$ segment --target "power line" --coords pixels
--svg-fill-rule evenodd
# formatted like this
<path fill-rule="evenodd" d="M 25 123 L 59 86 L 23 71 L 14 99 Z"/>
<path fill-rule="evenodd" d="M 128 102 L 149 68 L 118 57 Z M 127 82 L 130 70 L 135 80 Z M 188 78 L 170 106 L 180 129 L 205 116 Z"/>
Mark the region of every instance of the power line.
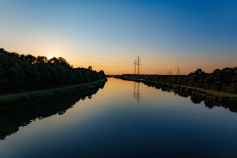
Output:
<path fill-rule="evenodd" d="M 138 74 L 139 76 L 140 72 L 141 60 L 139 56 L 138 57 L 136 60 L 135 59 L 133 65 L 134 63 L 134 74 Z"/>
<path fill-rule="evenodd" d="M 137 60 L 138 70 L 138 75 L 140 75 L 140 59 L 139 55 Z"/>
<path fill-rule="evenodd" d="M 134 60 L 134 74 L 136 74 L 136 72 L 137 60 Z"/>

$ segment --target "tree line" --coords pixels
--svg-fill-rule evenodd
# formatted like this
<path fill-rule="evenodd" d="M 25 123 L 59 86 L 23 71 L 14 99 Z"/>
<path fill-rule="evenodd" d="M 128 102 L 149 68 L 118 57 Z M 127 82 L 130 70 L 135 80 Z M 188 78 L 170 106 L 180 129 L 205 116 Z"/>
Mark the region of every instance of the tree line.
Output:
<path fill-rule="evenodd" d="M 174 84 L 178 84 L 183 85 L 195 87 L 208 89 L 226 92 L 229 93 L 233 93 L 237 94 L 237 67 L 229 68 L 228 66 L 227 68 L 219 69 L 214 70 L 212 73 L 207 73 L 202 70 L 203 69 L 198 69 L 195 71 L 187 75 L 136 75 L 129 75 L 131 77 L 132 76 L 139 79 L 145 79 L 154 81 L 163 82 Z M 125 75 L 125 76 L 129 76 L 127 75 Z"/>
<path fill-rule="evenodd" d="M 105 75 L 102 69 L 100 72 L 93 71 L 91 66 L 87 68 L 73 68 L 64 58 L 60 57 L 58 58 L 54 57 L 50 59 L 44 56 L 38 56 L 36 57 L 32 55 L 21 55 L 17 53 L 11 53 L 1 48 L 0 51 L 0 92 L 1 94 L 26 91 L 53 87 L 83 83 L 97 80 L 101 78 L 105 78 Z"/>

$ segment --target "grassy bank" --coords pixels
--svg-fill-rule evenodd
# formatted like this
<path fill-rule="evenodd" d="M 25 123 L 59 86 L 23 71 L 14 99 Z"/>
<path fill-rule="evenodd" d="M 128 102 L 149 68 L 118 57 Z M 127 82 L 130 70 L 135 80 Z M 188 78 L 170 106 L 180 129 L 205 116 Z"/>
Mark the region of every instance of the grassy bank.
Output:
<path fill-rule="evenodd" d="M 106 80 L 107 79 L 99 79 L 101 80 L 97 80 L 97 81 L 80 84 L 67 86 L 54 88 L 41 90 L 32 91 L 28 92 L 20 93 L 5 95 L 0 96 L 0 107 L 3 106 L 7 106 L 22 103 L 22 102 L 33 101 L 44 99 L 54 96 L 58 96 L 66 94 L 75 93 L 75 92 L 89 90 L 98 87 L 103 84 Z"/>
<path fill-rule="evenodd" d="M 200 92 L 205 94 L 218 96 L 223 97 L 228 97 L 237 98 L 237 94 L 228 93 L 224 92 L 218 91 L 207 89 L 195 87 L 183 85 L 173 84 L 163 82 L 159 82 L 162 86 L 162 84 L 165 85 L 169 85 L 175 88 L 185 88 L 190 89 L 194 91 Z M 153 84 L 155 84 L 154 82 Z"/>
<path fill-rule="evenodd" d="M 202 88 L 194 87 L 183 85 L 173 84 L 160 82 L 160 87 L 168 87 L 172 88 L 175 92 L 186 92 L 192 95 L 201 96 L 199 97 L 204 99 L 203 100 L 207 99 L 208 100 L 217 103 L 215 104 L 220 104 L 225 105 L 223 104 L 237 105 L 237 94 L 228 93 L 224 92 L 207 89 Z"/>

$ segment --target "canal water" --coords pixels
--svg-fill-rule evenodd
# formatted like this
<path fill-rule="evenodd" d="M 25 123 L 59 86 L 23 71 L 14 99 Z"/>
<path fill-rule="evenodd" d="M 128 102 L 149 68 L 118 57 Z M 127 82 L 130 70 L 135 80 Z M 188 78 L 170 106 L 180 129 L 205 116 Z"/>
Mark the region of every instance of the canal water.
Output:
<path fill-rule="evenodd" d="M 10 109 L 0 109 L 0 158 L 20 158 L 67 157 L 80 157 L 84 158 L 89 157 L 118 157 L 122 158 L 127 157 L 145 158 L 160 157 L 221 157 L 225 158 L 237 156 L 237 113 L 227 108 L 219 107 L 208 108 L 203 102 L 199 104 L 195 104 L 188 98 L 182 97 L 171 92 L 167 92 L 138 83 L 111 78 L 109 78 L 106 84 L 101 89 L 95 90 L 84 95 L 59 97 L 50 100 L 17 107 Z"/>

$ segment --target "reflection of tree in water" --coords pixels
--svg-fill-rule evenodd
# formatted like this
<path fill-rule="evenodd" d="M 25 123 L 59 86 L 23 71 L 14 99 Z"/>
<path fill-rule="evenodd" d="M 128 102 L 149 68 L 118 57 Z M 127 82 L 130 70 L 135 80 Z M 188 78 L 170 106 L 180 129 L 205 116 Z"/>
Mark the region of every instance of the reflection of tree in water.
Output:
<path fill-rule="evenodd" d="M 173 86 L 169 84 L 154 84 L 147 82 L 143 83 L 149 86 L 155 87 L 162 90 L 162 91 L 173 92 L 178 95 L 186 98 L 190 96 L 190 100 L 195 104 L 199 104 L 202 102 L 204 102 L 205 106 L 209 108 L 210 109 L 214 107 L 223 107 L 228 109 L 232 112 L 237 112 L 237 106 L 233 103 L 229 102 L 227 98 L 223 97 L 213 96 L 208 95 L 201 92 L 196 91 L 188 88 L 182 87 L 176 86 L 178 87 Z"/>
<path fill-rule="evenodd" d="M 203 100 L 203 98 L 197 95 L 192 95 L 191 94 L 190 99 L 194 104 L 200 104 Z"/>
<path fill-rule="evenodd" d="M 134 91 L 133 96 L 136 100 L 139 105 L 140 101 L 140 82 L 134 82 Z"/>
<path fill-rule="evenodd" d="M 0 109 L 0 140 L 5 138 L 5 137 L 14 133 L 18 131 L 20 126 L 25 126 L 29 124 L 33 121 L 37 119 L 41 119 L 57 114 L 61 115 L 65 113 L 69 108 L 72 108 L 75 103 L 81 100 L 83 100 L 87 98 L 91 99 L 93 94 L 96 94 L 99 89 L 99 88 L 103 88 L 104 84 L 103 82 L 103 84 L 95 87 L 90 87 L 90 89 L 85 90 L 71 94 L 66 95 L 58 97 L 52 97 L 48 99 L 32 103 L 33 102 L 29 103 L 12 107 L 13 108 Z"/>
<path fill-rule="evenodd" d="M 190 100 L 195 104 L 199 104 L 203 101 L 206 107 L 208 107 L 210 109 L 216 107 L 223 107 L 228 109 L 233 112 L 237 112 L 237 107 L 235 105 L 227 104 L 229 103 L 224 101 L 226 100 L 221 100 L 214 96 L 210 96 L 200 93 L 194 92 L 196 93 L 187 92 L 180 90 L 181 91 L 175 90 L 174 93 L 179 95 L 180 96 L 186 97 L 190 96 Z"/>

